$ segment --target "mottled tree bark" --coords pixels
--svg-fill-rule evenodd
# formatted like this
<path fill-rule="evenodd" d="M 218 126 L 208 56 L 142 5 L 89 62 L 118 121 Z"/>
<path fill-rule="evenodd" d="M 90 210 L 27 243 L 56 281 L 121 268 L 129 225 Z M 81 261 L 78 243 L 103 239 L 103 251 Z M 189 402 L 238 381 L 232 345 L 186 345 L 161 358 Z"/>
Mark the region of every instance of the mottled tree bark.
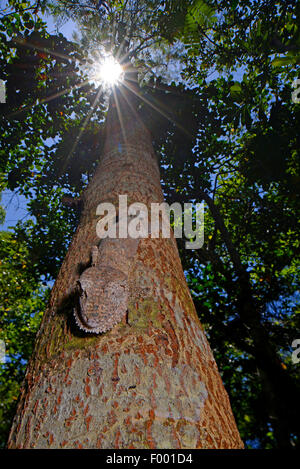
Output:
<path fill-rule="evenodd" d="M 111 105 L 108 117 L 106 140 L 102 157 L 94 176 L 84 194 L 81 220 L 53 288 L 49 306 L 45 313 L 36 343 L 35 351 L 28 367 L 21 397 L 8 442 L 8 448 L 181 448 L 239 448 L 243 447 L 223 384 L 210 348 L 196 313 L 184 276 L 175 239 L 140 239 L 128 273 L 128 299 L 127 310 L 123 320 L 106 333 L 94 335 L 80 331 L 73 320 L 74 287 L 81 273 L 91 263 L 91 251 L 99 242 L 96 232 L 96 208 L 100 202 L 111 202 L 117 206 L 119 194 L 128 195 L 128 204 L 141 201 L 150 208 L 150 203 L 163 201 L 157 158 L 153 151 L 150 134 L 135 113 L 133 98 L 128 102 L 120 96 L 117 104 Z M 122 262 L 118 242 L 111 244 L 110 265 L 118 269 Z"/>

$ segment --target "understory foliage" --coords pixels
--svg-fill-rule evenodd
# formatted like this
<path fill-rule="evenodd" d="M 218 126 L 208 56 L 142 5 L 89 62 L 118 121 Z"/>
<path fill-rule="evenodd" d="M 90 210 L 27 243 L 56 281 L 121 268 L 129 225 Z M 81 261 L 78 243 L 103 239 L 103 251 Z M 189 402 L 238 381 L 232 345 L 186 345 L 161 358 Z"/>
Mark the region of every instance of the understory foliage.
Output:
<path fill-rule="evenodd" d="M 205 242 L 200 250 L 188 250 L 178 241 L 182 262 L 199 317 L 204 326 L 231 402 L 241 436 L 248 448 L 274 448 L 299 446 L 299 364 L 291 363 L 292 341 L 300 337 L 298 301 L 299 271 L 299 151 L 300 105 L 292 100 L 293 82 L 298 78 L 300 57 L 299 4 L 287 1 L 214 1 L 190 0 L 141 1 L 81 2 L 70 0 L 29 3 L 14 0 L 0 19 L 1 65 L 0 79 L 6 81 L 7 102 L 1 105 L 0 188 L 24 195 L 27 199 L 28 219 L 17 224 L 12 233 L 2 232 L 0 238 L 1 263 L 0 267 L 1 297 L 0 337 L 7 345 L 7 361 L 1 367 L 1 445 L 5 444 L 26 362 L 31 354 L 36 330 L 47 300 L 49 282 L 55 279 L 80 215 L 80 204 L 63 202 L 77 200 L 93 174 L 102 150 L 106 105 L 104 93 L 85 76 L 96 48 L 99 44 L 140 69 L 140 115 L 152 132 L 154 146 L 160 158 L 163 189 L 167 202 L 205 202 Z M 70 18 L 80 24 L 80 38 L 75 42 L 68 41 L 61 34 L 50 35 L 40 17 L 46 7 L 62 21 Z"/>
<path fill-rule="evenodd" d="M 1 314 L 0 321 L 0 338 L 5 344 L 6 353 L 5 362 L 1 364 L 0 409 L 0 431 L 1 447 L 6 442 L 7 434 L 11 424 L 11 420 L 14 415 L 19 393 L 20 382 L 23 380 L 26 364 L 33 350 L 35 336 L 48 298 L 49 288 L 41 282 L 36 274 L 33 262 L 26 244 L 17 239 L 13 233 L 1 231 L 0 236 L 0 284 L 1 288 L 0 299 Z"/>

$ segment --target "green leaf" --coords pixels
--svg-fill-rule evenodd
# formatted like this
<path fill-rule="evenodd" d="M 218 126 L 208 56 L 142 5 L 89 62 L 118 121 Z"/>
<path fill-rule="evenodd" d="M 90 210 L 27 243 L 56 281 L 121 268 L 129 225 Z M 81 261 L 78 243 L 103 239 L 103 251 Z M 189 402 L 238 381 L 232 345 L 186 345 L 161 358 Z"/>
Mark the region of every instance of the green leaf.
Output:
<path fill-rule="evenodd" d="M 241 85 L 237 82 L 230 88 L 231 93 L 239 93 L 243 90 L 242 89 Z"/>
<path fill-rule="evenodd" d="M 292 65 L 298 62 L 296 57 L 276 57 L 271 63 L 273 67 L 280 67 L 288 65 Z"/>

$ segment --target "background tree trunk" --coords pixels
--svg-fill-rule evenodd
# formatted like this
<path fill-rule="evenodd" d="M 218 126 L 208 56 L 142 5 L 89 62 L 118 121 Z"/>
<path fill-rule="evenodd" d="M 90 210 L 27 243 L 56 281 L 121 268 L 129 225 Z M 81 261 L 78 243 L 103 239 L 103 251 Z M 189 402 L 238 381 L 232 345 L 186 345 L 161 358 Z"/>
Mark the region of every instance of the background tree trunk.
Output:
<path fill-rule="evenodd" d="M 34 354 L 29 364 L 17 412 L 12 427 L 8 444 L 10 448 L 243 448 L 242 444 L 218 369 L 196 313 L 186 282 L 174 238 L 166 239 L 141 239 L 129 275 L 129 296 L 127 316 L 109 332 L 99 335 L 84 333 L 78 329 L 73 319 L 74 287 L 82 271 L 90 262 L 92 247 L 100 242 L 96 234 L 96 208 L 100 202 L 111 202 L 117 207 L 119 194 L 128 195 L 128 205 L 134 202 L 143 202 L 150 209 L 150 203 L 163 201 L 157 160 L 152 148 L 151 136 L 136 114 L 134 99 L 123 99 L 120 92 L 117 101 L 111 103 L 107 125 L 107 132 L 103 155 L 93 179 L 84 193 L 81 220 L 53 288 L 48 309 L 45 314 L 37 338 Z M 118 249 L 111 252 L 111 262 L 117 266 L 120 261 Z"/>

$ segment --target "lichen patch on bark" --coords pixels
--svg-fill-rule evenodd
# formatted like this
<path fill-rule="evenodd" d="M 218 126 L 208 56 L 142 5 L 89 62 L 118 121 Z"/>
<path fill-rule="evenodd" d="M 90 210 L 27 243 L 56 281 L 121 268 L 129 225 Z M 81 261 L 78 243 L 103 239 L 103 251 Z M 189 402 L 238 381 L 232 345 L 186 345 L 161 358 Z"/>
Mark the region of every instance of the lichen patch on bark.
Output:
<path fill-rule="evenodd" d="M 45 369 L 32 389 L 35 405 L 26 409 L 27 417 L 24 421 L 28 438 L 29 446 L 23 446 L 16 440 L 16 447 L 36 447 L 40 448 L 59 447 L 75 447 L 78 440 L 83 441 L 83 436 L 87 436 L 83 447 L 91 448 L 96 446 L 96 442 L 105 434 L 105 443 L 103 447 L 114 447 L 117 433 L 119 448 L 126 448 L 132 440 L 127 437 L 133 432 L 136 436 L 133 442 L 136 447 L 151 447 L 151 443 L 158 448 L 176 448 L 183 426 L 200 425 L 203 410 L 208 392 L 197 372 L 187 365 L 172 367 L 170 357 L 165 357 L 157 363 L 156 358 L 160 350 L 154 347 L 154 343 L 143 337 L 143 342 L 137 341 L 135 346 L 129 352 L 121 355 L 117 352 L 104 355 L 96 354 L 100 357 L 92 361 L 86 356 L 68 359 L 66 368 L 62 370 L 58 362 L 54 361 L 52 369 Z M 188 432 L 185 436 L 185 447 L 192 447 L 194 443 L 188 438 Z M 47 431 L 50 427 L 54 436 L 50 443 Z M 147 364 L 144 360 L 144 350 L 148 347 Z M 150 344 L 154 348 L 150 354 Z M 190 432 L 196 439 L 195 432 Z"/>

